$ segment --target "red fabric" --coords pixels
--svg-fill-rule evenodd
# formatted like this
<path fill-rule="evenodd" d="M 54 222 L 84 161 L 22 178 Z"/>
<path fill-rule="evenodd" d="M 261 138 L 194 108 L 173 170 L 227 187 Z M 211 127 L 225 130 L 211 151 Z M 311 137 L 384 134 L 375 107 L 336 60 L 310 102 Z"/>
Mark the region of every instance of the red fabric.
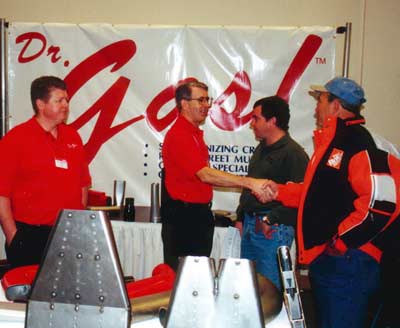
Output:
<path fill-rule="evenodd" d="M 337 239 L 336 240 L 336 241 L 334 245 L 335 248 L 343 254 L 348 250 L 348 248 L 344 242 L 339 238 Z"/>
<path fill-rule="evenodd" d="M 175 273 L 167 264 L 159 264 L 152 270 L 152 277 L 139 280 L 134 282 L 126 283 L 127 294 L 130 299 L 134 298 L 172 290 L 175 279 Z M 10 287 L 21 285 L 32 285 L 38 271 L 39 265 L 32 265 L 28 266 L 23 266 L 7 271 L 1 280 L 2 286 L 5 291 Z"/>
<path fill-rule="evenodd" d="M 25 266 L 15 268 L 6 272 L 2 278 L 1 283 L 5 292 L 9 288 L 14 286 L 23 285 L 32 285 L 38 271 L 39 265 L 31 265 Z"/>
<path fill-rule="evenodd" d="M 106 206 L 107 204 L 107 196 L 105 192 L 103 192 L 92 190 L 88 190 L 88 197 L 87 206 Z"/>
<path fill-rule="evenodd" d="M 174 284 L 175 278 L 175 273 L 168 265 L 164 264 L 159 264 L 153 269 L 152 273 L 152 277 L 128 283 L 126 285 L 128 296 L 130 299 L 144 296 L 168 291 L 172 290 Z"/>
<path fill-rule="evenodd" d="M 164 140 L 162 152 L 165 171 L 165 183 L 168 192 L 173 199 L 178 200 L 195 203 L 207 203 L 211 201 L 212 197 L 212 186 L 202 182 L 195 174 L 203 168 L 208 166 L 209 157 L 207 147 L 203 139 L 203 131 L 193 125 L 180 115 L 167 134 Z"/>
<path fill-rule="evenodd" d="M 289 182 L 285 184 L 278 184 L 278 194 L 276 199 L 281 202 L 285 204 L 285 206 L 294 208 L 298 208 L 300 200 L 301 195 L 303 190 L 302 187 L 303 187 L 302 183 L 297 183 Z"/>
<path fill-rule="evenodd" d="M 11 130 L 0 142 L 0 152 L 2 156 L 0 163 L 0 195 L 11 199 L 14 220 L 30 224 L 53 225 L 61 208 L 74 209 L 82 209 L 82 188 L 92 184 L 81 139 L 75 129 L 64 124 L 58 125 L 58 135 L 57 140 L 39 125 L 35 117 Z M 56 160 L 67 162 L 68 169 L 56 167 Z"/>

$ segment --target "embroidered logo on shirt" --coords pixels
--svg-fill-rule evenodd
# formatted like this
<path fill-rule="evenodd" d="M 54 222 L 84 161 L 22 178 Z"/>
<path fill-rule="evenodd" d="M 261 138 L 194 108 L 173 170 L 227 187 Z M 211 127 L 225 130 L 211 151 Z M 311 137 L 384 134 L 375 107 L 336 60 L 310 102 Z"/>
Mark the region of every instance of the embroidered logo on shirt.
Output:
<path fill-rule="evenodd" d="M 73 149 L 77 147 L 78 145 L 73 143 L 71 144 L 67 144 L 67 147 L 71 149 Z"/>
<path fill-rule="evenodd" d="M 344 152 L 341 150 L 334 148 L 331 153 L 329 158 L 327 162 L 327 165 L 331 167 L 336 169 L 340 169 L 342 159 Z"/>

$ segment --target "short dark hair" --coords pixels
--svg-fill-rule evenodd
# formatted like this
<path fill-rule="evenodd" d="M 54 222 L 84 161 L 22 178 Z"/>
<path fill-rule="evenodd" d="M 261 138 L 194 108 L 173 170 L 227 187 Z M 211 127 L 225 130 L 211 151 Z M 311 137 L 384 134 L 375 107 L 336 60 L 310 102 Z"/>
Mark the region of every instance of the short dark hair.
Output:
<path fill-rule="evenodd" d="M 290 113 L 289 107 L 287 102 L 278 96 L 272 96 L 268 97 L 262 98 L 255 102 L 253 108 L 261 106 L 261 113 L 263 117 L 267 120 L 271 119 L 272 117 L 276 117 L 276 124 L 280 129 L 284 131 L 288 131 L 289 127 Z"/>
<path fill-rule="evenodd" d="M 50 96 L 51 91 L 55 89 L 67 90 L 67 86 L 63 80 L 57 77 L 53 76 L 43 76 L 34 80 L 31 84 L 30 95 L 31 93 L 31 100 L 34 111 L 37 113 L 38 109 L 35 102 L 39 99 L 47 102 Z"/>
<path fill-rule="evenodd" d="M 328 102 L 330 103 L 336 99 L 337 99 L 343 108 L 357 115 L 360 115 L 361 105 L 353 105 L 349 104 L 340 98 L 331 93 L 328 92 Z"/>
<path fill-rule="evenodd" d="M 175 95 L 175 99 L 178 110 L 181 111 L 182 106 L 181 105 L 181 101 L 184 99 L 188 100 L 191 98 L 192 94 L 192 88 L 196 87 L 199 88 L 203 89 L 208 92 L 208 86 L 205 84 L 201 82 L 197 81 L 191 81 L 193 82 L 189 82 L 181 84 L 176 88 Z"/>

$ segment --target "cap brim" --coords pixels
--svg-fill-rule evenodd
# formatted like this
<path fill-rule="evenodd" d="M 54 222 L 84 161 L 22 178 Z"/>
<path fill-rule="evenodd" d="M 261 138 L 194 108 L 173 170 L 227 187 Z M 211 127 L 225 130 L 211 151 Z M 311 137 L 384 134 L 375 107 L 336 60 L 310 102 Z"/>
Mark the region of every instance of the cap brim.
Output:
<path fill-rule="evenodd" d="M 307 92 L 309 93 L 308 94 L 314 98 L 316 100 L 318 100 L 319 97 L 321 93 L 322 92 L 311 90 Z"/>
<path fill-rule="evenodd" d="M 328 92 L 328 91 L 324 86 L 320 85 L 312 85 L 311 84 L 310 89 L 317 92 Z"/>

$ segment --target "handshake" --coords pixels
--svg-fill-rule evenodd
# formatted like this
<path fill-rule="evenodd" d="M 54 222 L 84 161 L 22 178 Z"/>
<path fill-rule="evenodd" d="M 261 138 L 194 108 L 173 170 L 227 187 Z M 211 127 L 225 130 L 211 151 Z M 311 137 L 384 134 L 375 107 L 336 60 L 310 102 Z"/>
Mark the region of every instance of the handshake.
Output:
<path fill-rule="evenodd" d="M 249 189 L 253 192 L 252 193 L 260 202 L 265 203 L 272 201 L 276 199 L 278 194 L 278 186 L 274 181 L 266 179 L 262 179 L 248 178 L 251 179 L 251 184 Z"/>

